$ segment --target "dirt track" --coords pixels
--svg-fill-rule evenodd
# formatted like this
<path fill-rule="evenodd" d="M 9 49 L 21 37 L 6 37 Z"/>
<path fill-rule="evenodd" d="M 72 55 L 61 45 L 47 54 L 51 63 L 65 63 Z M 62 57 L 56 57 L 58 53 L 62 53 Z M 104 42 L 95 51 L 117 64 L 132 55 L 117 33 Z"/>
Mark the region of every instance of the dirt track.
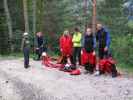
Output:
<path fill-rule="evenodd" d="M 24 60 L 20 59 L 12 60 L 0 60 L 0 100 L 133 100 L 133 79 L 124 77 L 112 78 L 109 76 L 104 76 L 96 77 L 92 75 L 85 75 L 83 74 L 79 76 L 71 76 L 67 73 L 62 72 L 55 69 L 50 69 L 42 67 L 41 62 L 31 61 L 31 67 L 28 69 L 24 69 L 23 66 L 23 61 Z"/>

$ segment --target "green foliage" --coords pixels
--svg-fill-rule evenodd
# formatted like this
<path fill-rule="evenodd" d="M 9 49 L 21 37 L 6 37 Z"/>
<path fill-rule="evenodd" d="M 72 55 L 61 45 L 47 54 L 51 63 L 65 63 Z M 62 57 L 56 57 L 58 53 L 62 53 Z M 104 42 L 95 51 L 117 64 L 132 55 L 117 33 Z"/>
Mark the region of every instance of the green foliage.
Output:
<path fill-rule="evenodd" d="M 130 20 L 128 23 L 128 27 L 132 29 L 133 31 L 133 20 Z"/>
<path fill-rule="evenodd" d="M 111 33 L 121 35 L 119 34 L 124 34 L 128 32 L 128 28 L 127 24 L 128 20 L 126 14 L 125 16 L 123 8 L 124 0 L 116 0 L 118 1 L 114 0 L 104 0 L 98 7 L 98 12 L 97 10 L 98 14 L 98 20 L 104 24 L 104 25 L 108 26 L 111 32 Z"/>
<path fill-rule="evenodd" d="M 4 2 L 0 3 L 0 54 L 2 55 L 10 53 L 9 52 L 9 46 L 8 35 L 6 29 L 7 31 L 6 18 L 5 17 L 3 4 L 2 3 Z"/>
<path fill-rule="evenodd" d="M 129 35 L 114 36 L 112 38 L 112 45 L 111 46 L 112 52 L 114 56 L 118 61 L 118 63 L 122 63 L 127 65 L 128 67 L 128 65 L 131 66 L 132 65 L 133 67 L 133 34 L 127 34 Z"/>
<path fill-rule="evenodd" d="M 98 14 L 97 19 L 98 17 L 98 21 L 102 22 L 103 24 L 109 28 L 112 38 L 111 46 L 111 50 L 114 57 L 118 62 L 118 65 L 123 66 L 133 66 L 133 34 L 133 30 L 131 29 L 132 25 L 132 24 L 130 21 L 128 24 L 128 19 L 126 15 L 124 15 L 123 7 L 124 1 L 124 0 L 105 0 L 101 2 L 100 3 L 98 6 L 98 11 L 97 9 Z"/>

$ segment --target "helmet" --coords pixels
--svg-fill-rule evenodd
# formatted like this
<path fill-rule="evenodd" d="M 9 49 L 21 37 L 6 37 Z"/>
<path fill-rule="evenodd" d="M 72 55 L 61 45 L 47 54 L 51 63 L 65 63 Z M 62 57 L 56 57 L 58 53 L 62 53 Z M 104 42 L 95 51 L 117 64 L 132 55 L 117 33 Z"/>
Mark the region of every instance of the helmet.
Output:
<path fill-rule="evenodd" d="M 27 36 L 28 34 L 26 31 L 23 35 L 23 36 Z"/>
<path fill-rule="evenodd" d="M 42 56 L 46 56 L 47 55 L 45 51 L 44 53 L 43 51 Z"/>

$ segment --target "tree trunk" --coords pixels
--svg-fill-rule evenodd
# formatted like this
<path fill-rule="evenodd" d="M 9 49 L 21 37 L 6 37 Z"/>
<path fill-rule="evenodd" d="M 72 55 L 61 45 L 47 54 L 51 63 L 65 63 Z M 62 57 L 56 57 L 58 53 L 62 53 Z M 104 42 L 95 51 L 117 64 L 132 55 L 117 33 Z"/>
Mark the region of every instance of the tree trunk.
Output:
<path fill-rule="evenodd" d="M 92 25 L 93 34 L 95 35 L 96 31 L 96 0 L 93 0 L 93 12 Z"/>
<path fill-rule="evenodd" d="M 36 0 L 33 0 L 33 32 L 35 35 L 36 31 Z"/>
<path fill-rule="evenodd" d="M 14 47 L 12 43 L 13 36 L 12 23 L 12 22 L 9 10 L 8 5 L 8 4 L 7 0 L 4 0 L 3 4 L 4 2 L 4 6 L 6 17 L 8 27 L 9 41 L 11 49 L 12 52 L 14 48 Z"/>
<path fill-rule="evenodd" d="M 25 28 L 25 32 L 28 32 L 29 34 L 29 24 L 28 15 L 27 4 L 27 0 L 23 0 L 23 4 L 24 16 Z"/>
<path fill-rule="evenodd" d="M 84 0 L 84 10 L 85 22 L 85 33 L 88 26 L 87 23 L 88 25 L 88 21 L 86 20 L 87 18 L 87 10 L 88 6 L 87 8 L 88 4 L 87 6 L 88 1 L 86 0 Z"/>

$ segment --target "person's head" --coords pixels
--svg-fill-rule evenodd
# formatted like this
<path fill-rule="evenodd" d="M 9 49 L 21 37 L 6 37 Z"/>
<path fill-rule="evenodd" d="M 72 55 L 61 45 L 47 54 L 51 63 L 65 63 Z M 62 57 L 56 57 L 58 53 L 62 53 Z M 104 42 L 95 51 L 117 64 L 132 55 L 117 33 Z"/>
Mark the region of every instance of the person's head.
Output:
<path fill-rule="evenodd" d="M 46 57 L 47 55 L 46 51 L 45 53 L 44 51 L 42 54 L 43 57 Z"/>
<path fill-rule="evenodd" d="M 79 28 L 77 26 L 75 29 L 75 32 L 79 32 Z"/>
<path fill-rule="evenodd" d="M 43 35 L 42 32 L 38 32 L 35 34 L 39 37 L 41 37 Z"/>
<path fill-rule="evenodd" d="M 87 28 L 86 31 L 86 35 L 90 36 L 92 33 L 92 29 L 91 28 Z"/>
<path fill-rule="evenodd" d="M 69 31 L 67 30 L 65 30 L 63 34 L 64 35 L 66 36 L 69 35 Z"/>
<path fill-rule="evenodd" d="M 98 23 L 96 27 L 98 31 L 102 29 L 103 28 L 102 24 Z"/>
<path fill-rule="evenodd" d="M 28 33 L 26 32 L 24 32 L 23 35 L 23 37 L 27 38 L 28 37 Z"/>

